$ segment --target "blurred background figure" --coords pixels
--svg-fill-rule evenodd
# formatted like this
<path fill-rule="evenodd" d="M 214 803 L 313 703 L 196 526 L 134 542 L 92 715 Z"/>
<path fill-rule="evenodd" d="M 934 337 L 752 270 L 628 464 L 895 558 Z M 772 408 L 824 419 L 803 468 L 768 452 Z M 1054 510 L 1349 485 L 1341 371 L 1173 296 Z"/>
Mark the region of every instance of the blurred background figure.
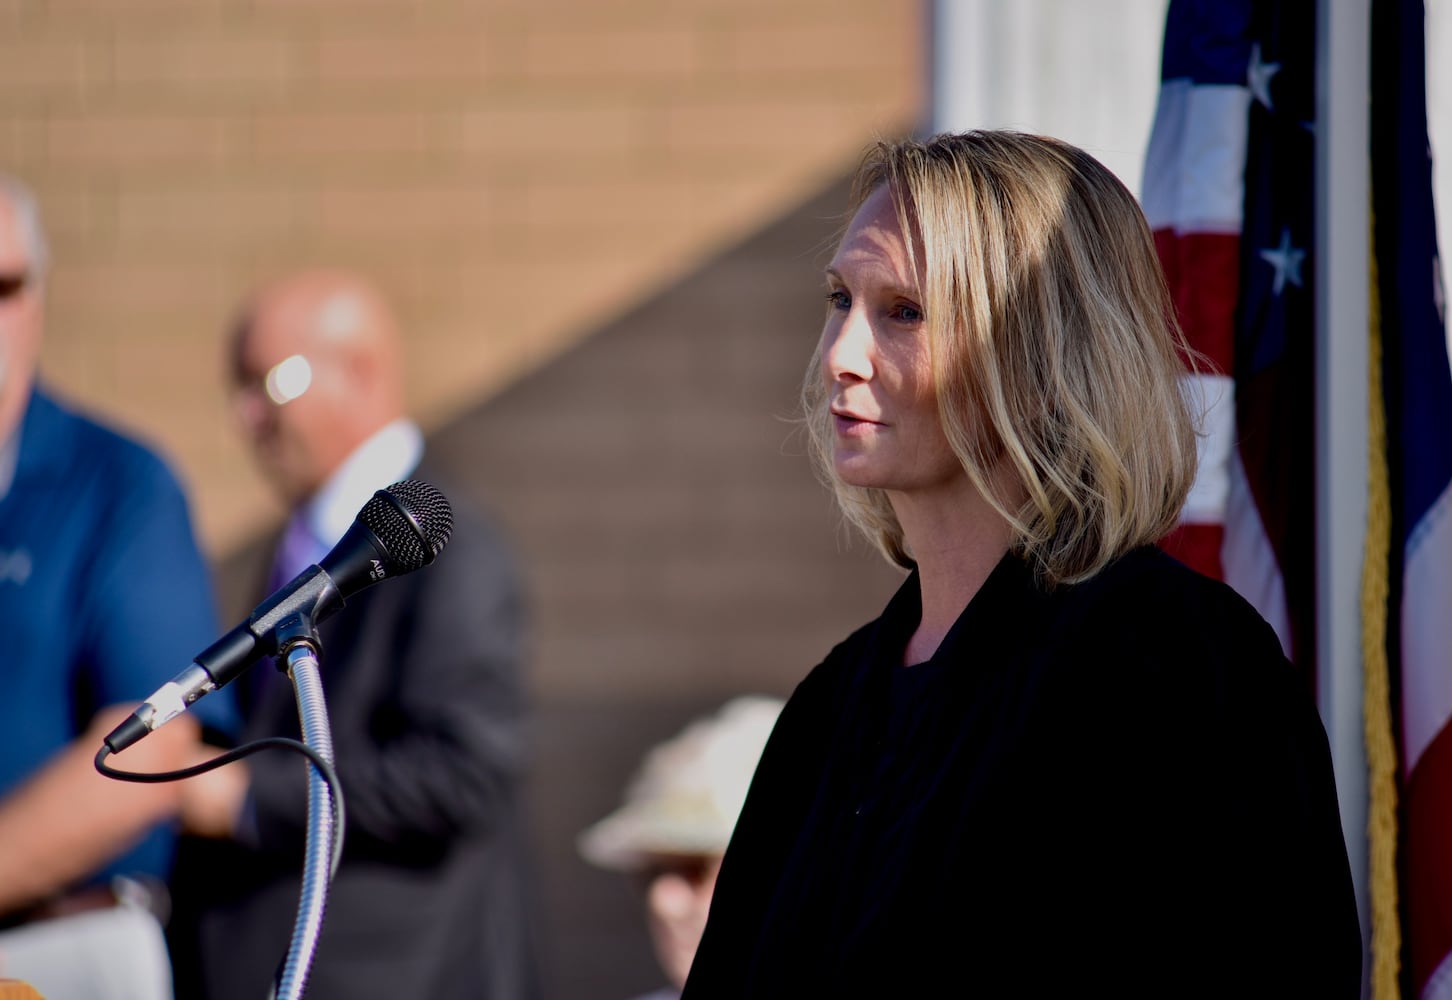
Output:
<path fill-rule="evenodd" d="M 632 779 L 621 807 L 580 834 L 579 851 L 588 861 L 603 868 L 625 872 L 639 879 L 643 890 L 652 942 L 670 986 L 641 1000 L 669 1000 L 680 995 L 704 927 L 720 863 L 761 754 L 783 704 L 780 699 L 759 695 L 734 698 L 711 716 L 694 721 L 673 738 L 651 750 Z"/>
<path fill-rule="evenodd" d="M 536 992 L 523 887 L 525 864 L 516 822 L 523 753 L 521 667 L 524 626 L 522 588 L 503 542 L 480 514 L 456 499 L 450 545 L 430 568 L 361 593 L 323 626 L 321 664 L 347 818 L 345 857 L 335 879 L 307 995 L 313 998 L 530 998 Z M 334 545 L 375 490 L 409 477 L 439 481 L 422 461 L 423 434 L 404 414 L 399 336 L 391 310 L 367 283 L 349 274 L 309 270 L 259 290 L 242 311 L 231 342 L 230 371 L 236 414 L 261 473 L 292 512 L 263 583 L 260 566 L 254 602 L 318 560 Z M 305 826 L 305 770 L 291 754 L 262 754 L 188 784 L 184 816 L 189 831 L 227 839 L 210 849 L 199 843 L 178 878 L 178 895 L 198 911 L 194 942 L 189 924 L 177 923 L 173 947 L 196 962 L 184 986 L 214 1000 L 263 997 L 288 944 L 300 887 L 300 848 Z M 299 734 L 291 684 L 268 664 L 239 680 L 247 738 Z"/>
<path fill-rule="evenodd" d="M 56 998 L 170 998 L 171 980 L 158 914 L 165 912 L 164 880 L 175 840 L 163 824 L 177 808 L 178 784 L 125 785 L 99 776 L 91 763 L 105 733 L 215 637 L 216 625 L 207 570 L 194 538 L 186 500 L 174 475 L 151 450 L 61 405 L 35 381 L 45 317 L 47 245 L 36 201 L 20 181 L 0 174 L 0 636 L 0 664 L 6 695 L 0 707 L 0 976 L 25 980 Z M 179 766 L 192 755 L 203 720 L 225 728 L 233 722 L 228 695 L 222 694 L 115 759 L 121 769 L 151 771 Z"/>

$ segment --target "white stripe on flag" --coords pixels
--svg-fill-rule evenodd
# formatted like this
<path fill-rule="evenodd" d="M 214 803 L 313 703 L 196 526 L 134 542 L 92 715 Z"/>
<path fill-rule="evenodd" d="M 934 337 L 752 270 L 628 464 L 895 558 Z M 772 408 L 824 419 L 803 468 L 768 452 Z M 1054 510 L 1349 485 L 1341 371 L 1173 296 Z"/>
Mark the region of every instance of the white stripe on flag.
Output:
<path fill-rule="evenodd" d="M 1448 486 L 1422 518 L 1408 540 L 1403 582 L 1401 633 L 1403 736 L 1408 775 L 1414 769 L 1423 752 L 1452 716 L 1452 607 L 1448 607 L 1448 595 L 1452 593 L 1452 485 Z"/>
<path fill-rule="evenodd" d="M 1283 578 L 1246 477 L 1240 454 L 1236 448 L 1229 465 L 1230 483 L 1222 558 L 1225 581 L 1250 602 L 1275 630 L 1287 656 L 1291 656 L 1291 632 Z"/>
<path fill-rule="evenodd" d="M 1236 439 L 1235 383 L 1226 375 L 1197 374 L 1184 377 L 1180 384 L 1197 427 L 1197 471 L 1194 483 L 1181 513 L 1181 523 L 1221 525 L 1226 520 L 1230 483 L 1230 466 Z"/>
<path fill-rule="evenodd" d="M 1142 205 L 1152 230 L 1171 228 L 1178 233 L 1239 234 L 1242 226 L 1244 173 L 1246 160 L 1250 95 L 1247 87 L 1231 85 L 1195 85 L 1186 79 L 1165 81 L 1161 87 L 1144 170 Z"/>

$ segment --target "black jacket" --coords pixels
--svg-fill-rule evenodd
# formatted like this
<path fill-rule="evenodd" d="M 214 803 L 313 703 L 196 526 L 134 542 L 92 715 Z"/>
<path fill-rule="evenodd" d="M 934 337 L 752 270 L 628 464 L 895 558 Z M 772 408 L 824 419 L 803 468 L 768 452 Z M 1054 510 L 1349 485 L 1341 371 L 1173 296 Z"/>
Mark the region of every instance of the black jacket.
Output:
<path fill-rule="evenodd" d="M 902 651 L 919 618 L 918 579 L 910 577 L 878 621 L 853 634 L 796 689 L 767 747 L 721 871 L 708 924 L 684 997 L 937 996 L 1360 996 L 1361 940 L 1325 734 L 1312 703 L 1269 627 L 1234 593 L 1148 548 L 1131 554 L 1086 583 L 1045 593 L 1017 557 L 1005 557 L 928 662 L 902 669 Z"/>

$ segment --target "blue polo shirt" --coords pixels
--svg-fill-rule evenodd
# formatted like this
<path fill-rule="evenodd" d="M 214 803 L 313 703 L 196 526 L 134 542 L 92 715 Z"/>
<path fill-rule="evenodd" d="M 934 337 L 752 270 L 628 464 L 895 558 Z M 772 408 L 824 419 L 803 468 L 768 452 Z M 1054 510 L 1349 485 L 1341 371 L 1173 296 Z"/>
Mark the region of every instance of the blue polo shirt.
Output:
<path fill-rule="evenodd" d="M 62 407 L 37 388 L 24 415 L 13 481 L 0 503 L 0 715 L 0 797 L 8 793 L 78 735 L 97 708 L 143 700 L 190 662 L 218 633 L 207 567 L 195 540 L 184 495 L 175 477 L 157 456 L 139 444 Z M 157 828 L 100 876 L 122 871 L 165 875 L 170 862 L 173 832 Z M 204 697 L 193 710 L 206 724 L 235 733 L 237 719 L 229 690 Z"/>

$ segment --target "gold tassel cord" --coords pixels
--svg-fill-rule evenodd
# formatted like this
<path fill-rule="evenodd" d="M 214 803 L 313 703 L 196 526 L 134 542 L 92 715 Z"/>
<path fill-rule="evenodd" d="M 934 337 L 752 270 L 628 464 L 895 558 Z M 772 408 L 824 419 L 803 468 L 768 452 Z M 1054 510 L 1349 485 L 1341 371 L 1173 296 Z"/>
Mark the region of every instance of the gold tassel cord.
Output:
<path fill-rule="evenodd" d="M 1386 425 L 1382 379 L 1383 350 L 1377 262 L 1372 239 L 1368 351 L 1369 404 L 1368 427 L 1368 516 L 1361 586 L 1364 722 L 1369 794 L 1368 817 L 1369 883 L 1371 918 L 1371 958 L 1370 993 L 1372 1000 L 1400 1000 L 1400 968 L 1401 934 L 1398 907 L 1397 857 L 1397 757 L 1392 732 L 1387 645 L 1390 543 L 1392 512 L 1386 448 Z"/>

